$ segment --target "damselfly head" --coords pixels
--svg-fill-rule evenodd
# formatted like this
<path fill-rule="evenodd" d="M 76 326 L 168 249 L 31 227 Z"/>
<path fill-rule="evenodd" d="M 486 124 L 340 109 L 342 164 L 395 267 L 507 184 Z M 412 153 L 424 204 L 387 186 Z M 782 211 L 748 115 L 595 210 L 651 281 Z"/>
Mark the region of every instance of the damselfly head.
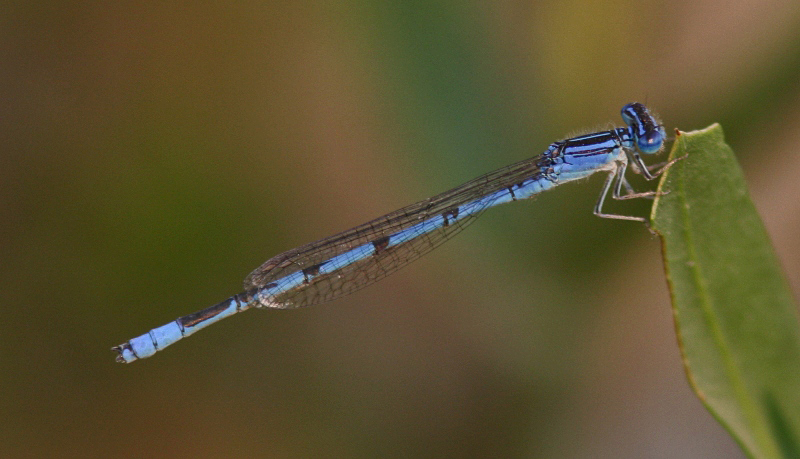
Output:
<path fill-rule="evenodd" d="M 638 150 L 645 154 L 655 154 L 661 150 L 666 139 L 666 135 L 663 127 L 654 116 L 650 114 L 646 107 L 640 103 L 630 103 L 623 107 L 621 113 L 623 119 L 630 128 L 633 135 L 636 140 L 636 146 Z"/>

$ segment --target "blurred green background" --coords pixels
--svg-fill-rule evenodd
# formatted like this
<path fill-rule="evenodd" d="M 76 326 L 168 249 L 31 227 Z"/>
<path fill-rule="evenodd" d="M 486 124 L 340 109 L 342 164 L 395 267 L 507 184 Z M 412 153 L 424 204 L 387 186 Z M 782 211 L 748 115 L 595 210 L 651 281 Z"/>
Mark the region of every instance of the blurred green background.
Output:
<path fill-rule="evenodd" d="M 603 178 L 562 187 L 532 200 L 491 210 L 461 236 L 382 283 L 335 302 L 303 310 L 248 312 L 220 323 L 150 359 L 126 366 L 115 363 L 110 347 L 238 292 L 245 274 L 275 254 L 350 227 L 544 150 L 551 141 L 620 124 L 619 110 L 625 102 L 645 101 L 669 129 L 695 130 L 718 120 L 741 160 L 754 197 L 797 294 L 800 288 L 800 8 L 794 0 L 641 2 L 552 1 L 426 2 L 287 1 L 208 4 L 5 2 L 2 20 L 0 200 L 0 305 L 0 457 L 583 457 L 736 458 L 743 454 L 689 390 L 676 342 L 658 242 L 639 224 L 598 219 L 590 213 Z M 614 211 L 646 215 L 649 203 L 615 203 Z"/>

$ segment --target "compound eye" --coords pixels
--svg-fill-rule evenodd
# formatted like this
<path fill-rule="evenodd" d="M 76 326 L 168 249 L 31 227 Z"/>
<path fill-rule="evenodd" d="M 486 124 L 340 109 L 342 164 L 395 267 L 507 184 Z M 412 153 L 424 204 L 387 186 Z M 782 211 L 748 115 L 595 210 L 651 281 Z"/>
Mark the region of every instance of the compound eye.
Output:
<path fill-rule="evenodd" d="M 658 129 L 647 132 L 637 138 L 637 143 L 638 149 L 643 153 L 650 154 L 658 152 L 663 146 L 665 136 L 662 127 L 659 127 Z"/>
<path fill-rule="evenodd" d="M 630 126 L 634 124 L 636 115 L 634 104 L 626 104 L 621 111 L 621 115 L 624 122 Z"/>

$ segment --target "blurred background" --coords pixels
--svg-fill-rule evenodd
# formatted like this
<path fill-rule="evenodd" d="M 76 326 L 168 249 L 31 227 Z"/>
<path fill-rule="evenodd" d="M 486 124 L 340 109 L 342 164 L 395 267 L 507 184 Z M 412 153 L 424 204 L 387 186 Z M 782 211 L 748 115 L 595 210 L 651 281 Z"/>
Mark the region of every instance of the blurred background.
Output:
<path fill-rule="evenodd" d="M 737 155 L 795 293 L 800 289 L 800 6 L 792 0 L 640 2 L 510 1 L 489 2 L 419 1 L 402 2 L 292 1 L 218 3 L 5 2 L 0 33 L 0 134 L 3 146 L 0 158 L 0 306 L 0 457 L 482 457 L 735 458 L 744 456 L 689 389 L 676 342 L 658 241 L 639 224 L 598 219 L 591 214 L 603 177 L 561 187 L 529 201 L 492 209 L 460 236 L 394 276 L 344 299 L 304 310 L 248 312 L 222 322 L 150 359 L 125 366 L 115 363 L 110 347 L 240 292 L 243 277 L 273 255 L 348 228 L 543 151 L 553 140 L 622 125 L 618 110 L 629 101 L 647 102 L 668 129 L 695 130 L 719 121 Z M 626 202 L 608 208 L 620 213 L 647 215 L 649 203 Z"/>

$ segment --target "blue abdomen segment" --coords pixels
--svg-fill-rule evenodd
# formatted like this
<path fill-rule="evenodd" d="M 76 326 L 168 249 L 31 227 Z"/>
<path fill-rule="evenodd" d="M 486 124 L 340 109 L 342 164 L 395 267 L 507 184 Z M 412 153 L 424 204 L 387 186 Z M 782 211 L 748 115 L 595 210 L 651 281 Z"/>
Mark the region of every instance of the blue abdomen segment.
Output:
<path fill-rule="evenodd" d="M 118 352 L 117 361 L 125 363 L 129 363 L 139 359 L 150 357 L 160 350 L 214 323 L 250 307 L 249 303 L 243 302 L 241 298 L 244 294 L 240 294 L 196 313 L 185 316 L 160 327 L 156 328 L 113 349 Z"/>

